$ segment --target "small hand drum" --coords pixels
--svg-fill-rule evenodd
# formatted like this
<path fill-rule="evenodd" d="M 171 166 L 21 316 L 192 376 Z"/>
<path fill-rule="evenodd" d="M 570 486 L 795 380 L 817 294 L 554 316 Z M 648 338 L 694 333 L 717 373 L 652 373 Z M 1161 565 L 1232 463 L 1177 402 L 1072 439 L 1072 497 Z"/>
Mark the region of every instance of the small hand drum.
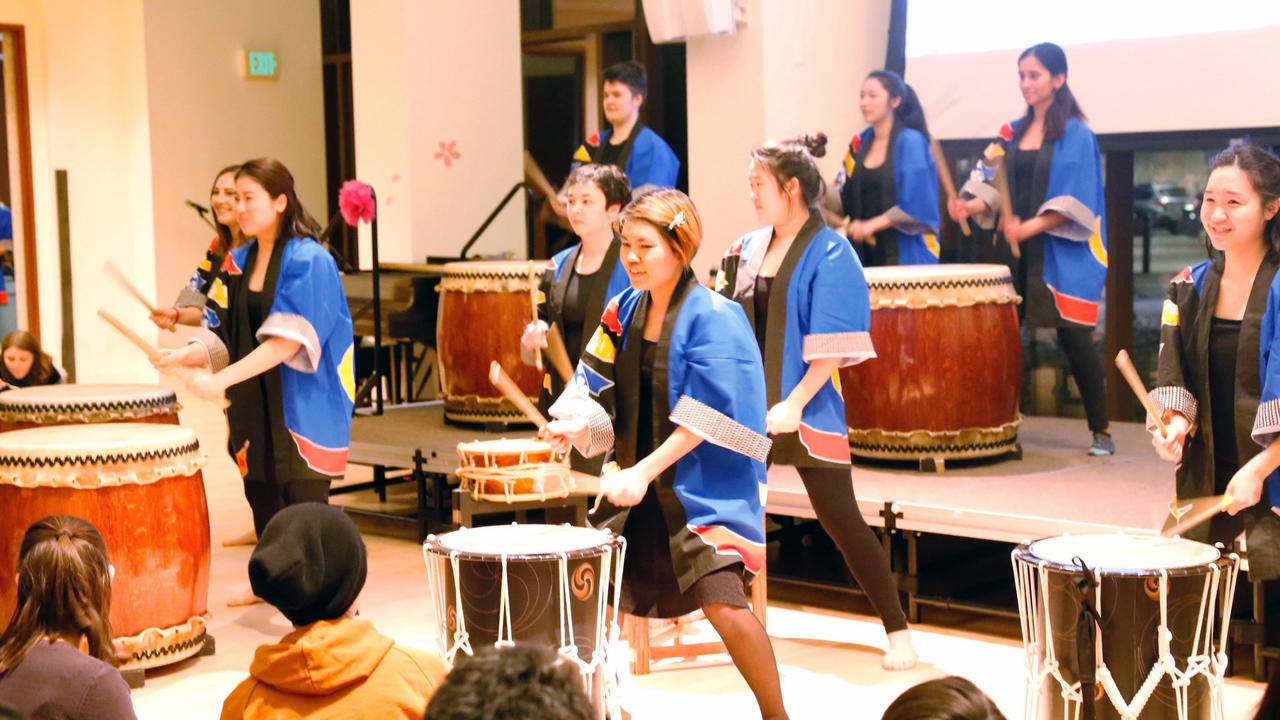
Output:
<path fill-rule="evenodd" d="M 457 447 L 461 463 L 456 471 L 464 490 L 469 489 L 476 500 L 508 503 L 568 497 L 574 490 L 574 482 L 567 463 L 567 454 L 556 453 L 547 442 L 536 439 L 503 439 L 499 440 L 460 443 Z"/>

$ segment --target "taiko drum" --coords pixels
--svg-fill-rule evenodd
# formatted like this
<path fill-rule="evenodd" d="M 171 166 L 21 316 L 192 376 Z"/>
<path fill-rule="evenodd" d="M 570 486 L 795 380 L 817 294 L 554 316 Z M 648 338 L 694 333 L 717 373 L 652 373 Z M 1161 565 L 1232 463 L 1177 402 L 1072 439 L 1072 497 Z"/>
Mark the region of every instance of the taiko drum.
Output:
<path fill-rule="evenodd" d="M 136 384 L 66 384 L 19 388 L 0 393 L 0 431 L 55 425 L 131 422 L 166 424 L 178 424 L 178 412 L 181 407 L 173 390 L 156 385 Z"/>

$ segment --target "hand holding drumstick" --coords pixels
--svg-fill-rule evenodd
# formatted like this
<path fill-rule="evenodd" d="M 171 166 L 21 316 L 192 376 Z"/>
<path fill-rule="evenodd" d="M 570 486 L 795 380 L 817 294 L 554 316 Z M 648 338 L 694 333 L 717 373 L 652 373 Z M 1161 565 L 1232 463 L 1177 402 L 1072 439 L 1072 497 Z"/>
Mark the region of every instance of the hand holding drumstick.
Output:
<path fill-rule="evenodd" d="M 178 378 L 198 397 L 215 403 L 225 408 L 229 406 L 220 388 L 215 389 L 211 374 L 202 368 L 207 365 L 207 354 L 202 346 L 194 344 L 171 350 L 159 350 L 153 346 L 113 315 L 100 308 L 97 314 L 133 344 L 145 353 L 154 367 L 161 372 Z"/>

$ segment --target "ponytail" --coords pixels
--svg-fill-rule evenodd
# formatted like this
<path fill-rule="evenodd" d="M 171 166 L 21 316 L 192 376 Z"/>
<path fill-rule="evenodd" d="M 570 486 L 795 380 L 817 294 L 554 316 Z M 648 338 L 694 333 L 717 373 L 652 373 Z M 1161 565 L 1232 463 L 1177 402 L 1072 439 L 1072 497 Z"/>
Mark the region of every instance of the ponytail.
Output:
<path fill-rule="evenodd" d="M 887 69 L 874 71 L 867 77 L 877 79 L 885 89 L 891 99 L 896 98 L 900 100 L 898 107 L 894 111 L 895 122 L 918 131 L 923 135 L 927 141 L 930 137 L 922 106 L 914 89 L 906 83 L 896 72 Z"/>

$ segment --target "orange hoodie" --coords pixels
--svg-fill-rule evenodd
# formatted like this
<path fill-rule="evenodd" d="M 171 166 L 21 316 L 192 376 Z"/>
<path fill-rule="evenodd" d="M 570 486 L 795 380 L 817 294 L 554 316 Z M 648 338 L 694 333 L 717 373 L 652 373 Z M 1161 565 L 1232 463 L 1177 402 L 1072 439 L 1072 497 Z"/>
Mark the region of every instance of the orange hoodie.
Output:
<path fill-rule="evenodd" d="M 396 645 L 365 620 L 349 618 L 318 622 L 295 629 L 278 643 L 257 648 L 249 676 L 225 699 L 221 720 L 286 720 L 292 718 L 315 720 L 403 718 L 421 720 L 428 701 L 447 671 L 442 659 L 429 653 Z"/>

